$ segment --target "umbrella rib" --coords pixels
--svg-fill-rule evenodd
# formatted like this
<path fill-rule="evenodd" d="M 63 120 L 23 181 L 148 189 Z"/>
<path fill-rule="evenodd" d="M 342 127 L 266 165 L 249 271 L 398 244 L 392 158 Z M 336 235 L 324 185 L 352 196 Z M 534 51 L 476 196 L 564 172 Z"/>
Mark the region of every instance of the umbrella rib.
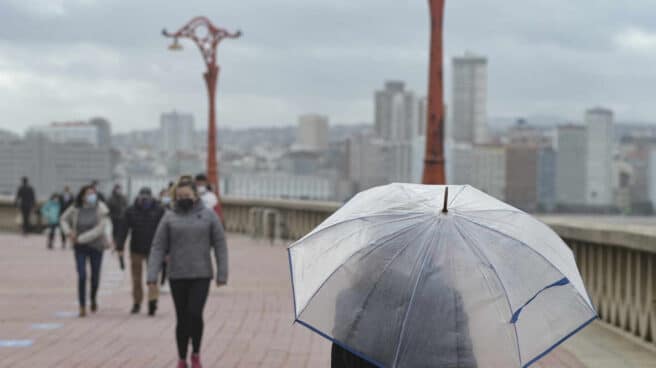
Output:
<path fill-rule="evenodd" d="M 418 257 L 416 265 L 423 257 L 423 261 L 420 267 L 416 281 L 406 310 L 399 334 L 396 351 L 393 362 L 392 367 L 396 367 L 398 361 L 404 335 L 405 335 L 405 329 L 407 322 L 420 281 L 422 277 L 423 270 L 428 262 L 429 257 L 427 257 L 431 245 L 435 239 L 436 232 L 434 231 L 430 241 L 427 242 L 422 251 L 422 255 Z"/>
<path fill-rule="evenodd" d="M 361 312 L 365 310 L 369 300 L 383 277 L 397 258 L 422 234 L 428 230 L 418 233 L 415 237 L 399 250 L 385 266 L 379 277 L 374 284 L 368 293 L 357 316 L 354 320 L 352 327 L 346 340 L 350 339 L 354 327 L 356 327 L 358 323 L 361 316 Z M 364 257 L 381 248 L 385 245 L 381 245 L 380 247 L 376 247 L 365 254 L 361 256 Z M 398 236 L 403 235 L 412 229 L 412 227 L 405 228 L 403 233 L 399 233 Z M 391 240 L 397 237 L 395 236 L 390 239 L 386 239 L 385 241 Z M 421 224 L 424 222 L 416 224 L 417 225 Z"/>
<path fill-rule="evenodd" d="M 357 229 L 338 239 L 334 241 L 332 245 L 328 249 L 324 250 L 321 254 L 322 255 L 331 250 L 340 243 L 346 239 L 360 232 L 365 229 Z M 367 230 L 399 221 L 399 222 L 413 219 L 417 217 L 421 217 L 423 214 L 422 215 L 405 218 L 402 220 L 394 219 L 386 221 L 380 223 L 376 223 L 370 226 L 366 227 Z M 407 227 L 411 227 L 416 224 L 411 224 Z M 401 228 L 404 229 L 406 228 Z"/>
<path fill-rule="evenodd" d="M 466 189 L 469 187 L 466 185 L 464 186 L 462 186 L 458 192 L 453 196 L 449 203 L 449 206 L 450 208 L 460 194 Z"/>
<path fill-rule="evenodd" d="M 467 245 L 475 249 L 470 249 L 480 257 L 482 257 L 492 270 L 503 290 L 506 301 L 508 306 L 509 312 L 512 316 L 513 312 L 511 303 L 509 299 L 507 290 L 496 269 L 485 255 L 476 245 L 470 244 L 466 241 L 463 242 Z M 519 345 L 519 340 L 518 333 L 516 325 L 513 324 L 515 335 L 515 339 L 518 355 L 520 366 L 522 362 L 521 351 Z M 466 238 L 475 243 L 476 241 L 473 237 L 464 235 L 461 228 L 458 225 L 458 221 L 455 221 L 456 226 L 456 230 L 464 241 Z"/>
<path fill-rule="evenodd" d="M 328 229 L 354 221 L 367 219 L 371 218 L 391 216 L 399 215 L 396 213 L 378 213 L 355 218 L 349 218 L 329 225 L 325 227 L 320 229 L 320 231 L 313 231 L 289 246 L 288 249 L 294 248 L 306 240 Z M 401 220 L 411 219 L 428 214 L 424 212 L 405 212 L 405 214 L 412 215 L 404 218 Z"/>
<path fill-rule="evenodd" d="M 486 225 L 480 223 L 468 218 L 461 215 L 456 215 L 460 218 L 473 224 L 484 228 L 501 235 L 509 239 L 513 240 L 526 247 L 533 252 L 545 260 L 548 264 L 565 278 L 568 279 L 567 275 L 564 275 L 562 271 L 557 267 L 547 258 L 542 254 L 526 243 L 517 238 Z M 584 304 L 595 314 L 597 314 L 596 310 L 584 299 Z M 584 297 L 577 289 L 577 295 L 582 298 Z"/>
<path fill-rule="evenodd" d="M 313 294 L 308 298 L 308 301 L 303 308 L 303 309 L 299 311 L 298 315 L 299 317 L 304 312 L 307 307 L 309 303 L 323 287 L 326 283 L 337 271 L 343 267 L 345 263 L 342 263 L 329 275 L 326 278 Z M 357 231 L 350 233 L 346 236 L 337 241 L 328 249 L 321 254 L 323 255 L 327 251 L 333 248 L 340 242 L 345 239 L 362 230 L 362 229 L 357 230 Z M 411 224 L 406 227 L 402 228 L 401 231 L 408 231 L 415 226 L 416 226 L 424 222 L 420 222 L 418 223 Z M 372 227 L 383 225 L 394 221 L 388 221 L 388 222 L 376 224 Z M 396 236 L 403 233 L 392 234 L 392 239 Z"/>

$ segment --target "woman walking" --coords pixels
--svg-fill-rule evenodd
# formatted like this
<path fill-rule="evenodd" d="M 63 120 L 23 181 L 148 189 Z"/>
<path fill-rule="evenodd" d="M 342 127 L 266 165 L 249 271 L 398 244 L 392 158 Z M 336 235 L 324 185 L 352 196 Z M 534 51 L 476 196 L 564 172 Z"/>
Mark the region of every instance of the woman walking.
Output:
<path fill-rule="evenodd" d="M 84 186 L 77 195 L 74 205 L 69 207 L 61 217 L 60 226 L 73 245 L 78 276 L 78 294 L 80 310 L 79 317 L 86 317 L 86 263 L 88 258 L 91 268 L 91 311 L 96 312 L 98 307 L 96 297 L 100 279 L 100 275 L 103 252 L 108 243 L 107 231 L 110 225 L 109 216 L 109 211 L 105 204 L 99 201 L 95 189 L 91 186 Z"/>
<path fill-rule="evenodd" d="M 211 256 L 211 249 L 213 248 L 217 266 L 216 283 L 219 287 L 226 284 L 228 273 L 227 249 L 223 227 L 218 217 L 212 209 L 204 206 L 198 195 L 195 184 L 191 178 L 183 177 L 179 181 L 173 191 L 174 211 L 168 211 L 161 221 L 156 232 L 148 262 L 148 284 L 155 284 L 165 256 L 169 253 L 169 282 L 177 316 L 176 337 L 179 357 L 178 368 L 185 368 L 190 339 L 192 344 L 191 368 L 202 368 L 199 357 L 203 330 L 203 310 L 208 296 L 210 283 L 213 275 Z"/>
<path fill-rule="evenodd" d="M 49 230 L 47 248 L 52 250 L 54 241 L 55 233 L 59 225 L 60 218 L 61 212 L 61 207 L 59 195 L 55 192 L 46 203 L 41 207 L 40 211 L 41 215 L 47 222 Z M 62 238 L 62 248 L 65 248 L 65 243 L 63 235 Z"/>

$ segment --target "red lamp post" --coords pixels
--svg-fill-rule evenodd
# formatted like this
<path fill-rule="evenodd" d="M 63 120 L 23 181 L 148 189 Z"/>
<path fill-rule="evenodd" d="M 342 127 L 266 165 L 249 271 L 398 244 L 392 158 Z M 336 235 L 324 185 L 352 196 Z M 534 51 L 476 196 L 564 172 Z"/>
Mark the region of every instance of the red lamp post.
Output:
<path fill-rule="evenodd" d="M 209 103 L 208 140 L 207 165 L 207 173 L 208 181 L 216 191 L 217 197 L 220 195 L 216 153 L 216 120 L 215 116 L 216 112 L 215 106 L 216 94 L 219 72 L 219 67 L 217 64 L 216 52 L 218 44 L 225 38 L 237 38 L 241 36 L 241 32 L 231 33 L 223 29 L 216 27 L 210 20 L 205 17 L 195 17 L 175 33 L 168 33 L 165 28 L 162 32 L 165 37 L 173 38 L 173 43 L 169 47 L 170 50 L 179 50 L 183 48 L 178 42 L 179 38 L 188 38 L 194 41 L 200 51 L 207 68 L 207 71 L 203 74 L 208 93 Z M 220 202 L 218 208 L 219 213 L 222 214 Z"/>
<path fill-rule="evenodd" d="M 427 117 L 426 146 L 425 160 L 424 161 L 423 184 L 445 184 L 446 180 L 445 170 L 444 147 L 444 118 L 443 75 L 443 26 L 444 6 L 445 0 L 429 0 L 431 16 L 431 44 L 429 78 L 428 109 Z"/>

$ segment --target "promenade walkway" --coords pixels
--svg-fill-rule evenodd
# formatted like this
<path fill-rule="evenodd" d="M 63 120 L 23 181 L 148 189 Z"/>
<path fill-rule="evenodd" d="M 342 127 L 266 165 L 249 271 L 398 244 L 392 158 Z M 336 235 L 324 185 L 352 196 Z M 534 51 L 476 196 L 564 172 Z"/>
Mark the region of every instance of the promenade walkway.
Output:
<path fill-rule="evenodd" d="M 98 313 L 83 319 L 77 318 L 76 281 L 72 251 L 58 249 L 50 251 L 45 249 L 45 237 L 33 236 L 26 239 L 16 235 L 0 234 L 0 367 L 24 368 L 117 368 L 163 368 L 175 366 L 174 315 L 170 294 L 163 292 L 158 315 L 151 319 L 144 314 L 133 316 L 128 314 L 131 304 L 129 274 L 120 270 L 115 256 L 106 251 L 104 261 Z M 213 288 L 207 305 L 203 357 L 206 367 L 236 368 L 259 367 L 329 367 L 330 344 L 320 337 L 297 325 L 292 325 L 293 318 L 286 251 L 282 245 L 274 246 L 239 235 L 230 234 L 229 238 L 230 254 L 230 281 L 228 287 L 220 289 Z M 536 366 L 553 368 L 610 367 L 656 367 L 653 354 L 594 324 L 590 329 L 549 355 Z"/>

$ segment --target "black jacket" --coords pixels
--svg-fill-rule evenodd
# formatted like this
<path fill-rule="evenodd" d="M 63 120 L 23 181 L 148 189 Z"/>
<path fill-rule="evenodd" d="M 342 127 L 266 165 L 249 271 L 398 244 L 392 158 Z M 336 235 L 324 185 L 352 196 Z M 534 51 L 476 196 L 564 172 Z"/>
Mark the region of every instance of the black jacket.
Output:
<path fill-rule="evenodd" d="M 18 190 L 15 201 L 16 205 L 23 209 L 29 209 L 33 208 L 36 202 L 35 193 L 32 187 L 28 184 L 29 185 L 21 185 Z"/>
<path fill-rule="evenodd" d="M 131 231 L 130 252 L 145 255 L 149 254 L 154 235 L 160 221 L 166 212 L 157 202 L 153 201 L 151 208 L 145 208 L 137 203 L 129 207 L 125 214 L 125 222 L 117 243 L 117 248 L 120 252 L 124 249 L 124 245 L 128 235 Z"/>

